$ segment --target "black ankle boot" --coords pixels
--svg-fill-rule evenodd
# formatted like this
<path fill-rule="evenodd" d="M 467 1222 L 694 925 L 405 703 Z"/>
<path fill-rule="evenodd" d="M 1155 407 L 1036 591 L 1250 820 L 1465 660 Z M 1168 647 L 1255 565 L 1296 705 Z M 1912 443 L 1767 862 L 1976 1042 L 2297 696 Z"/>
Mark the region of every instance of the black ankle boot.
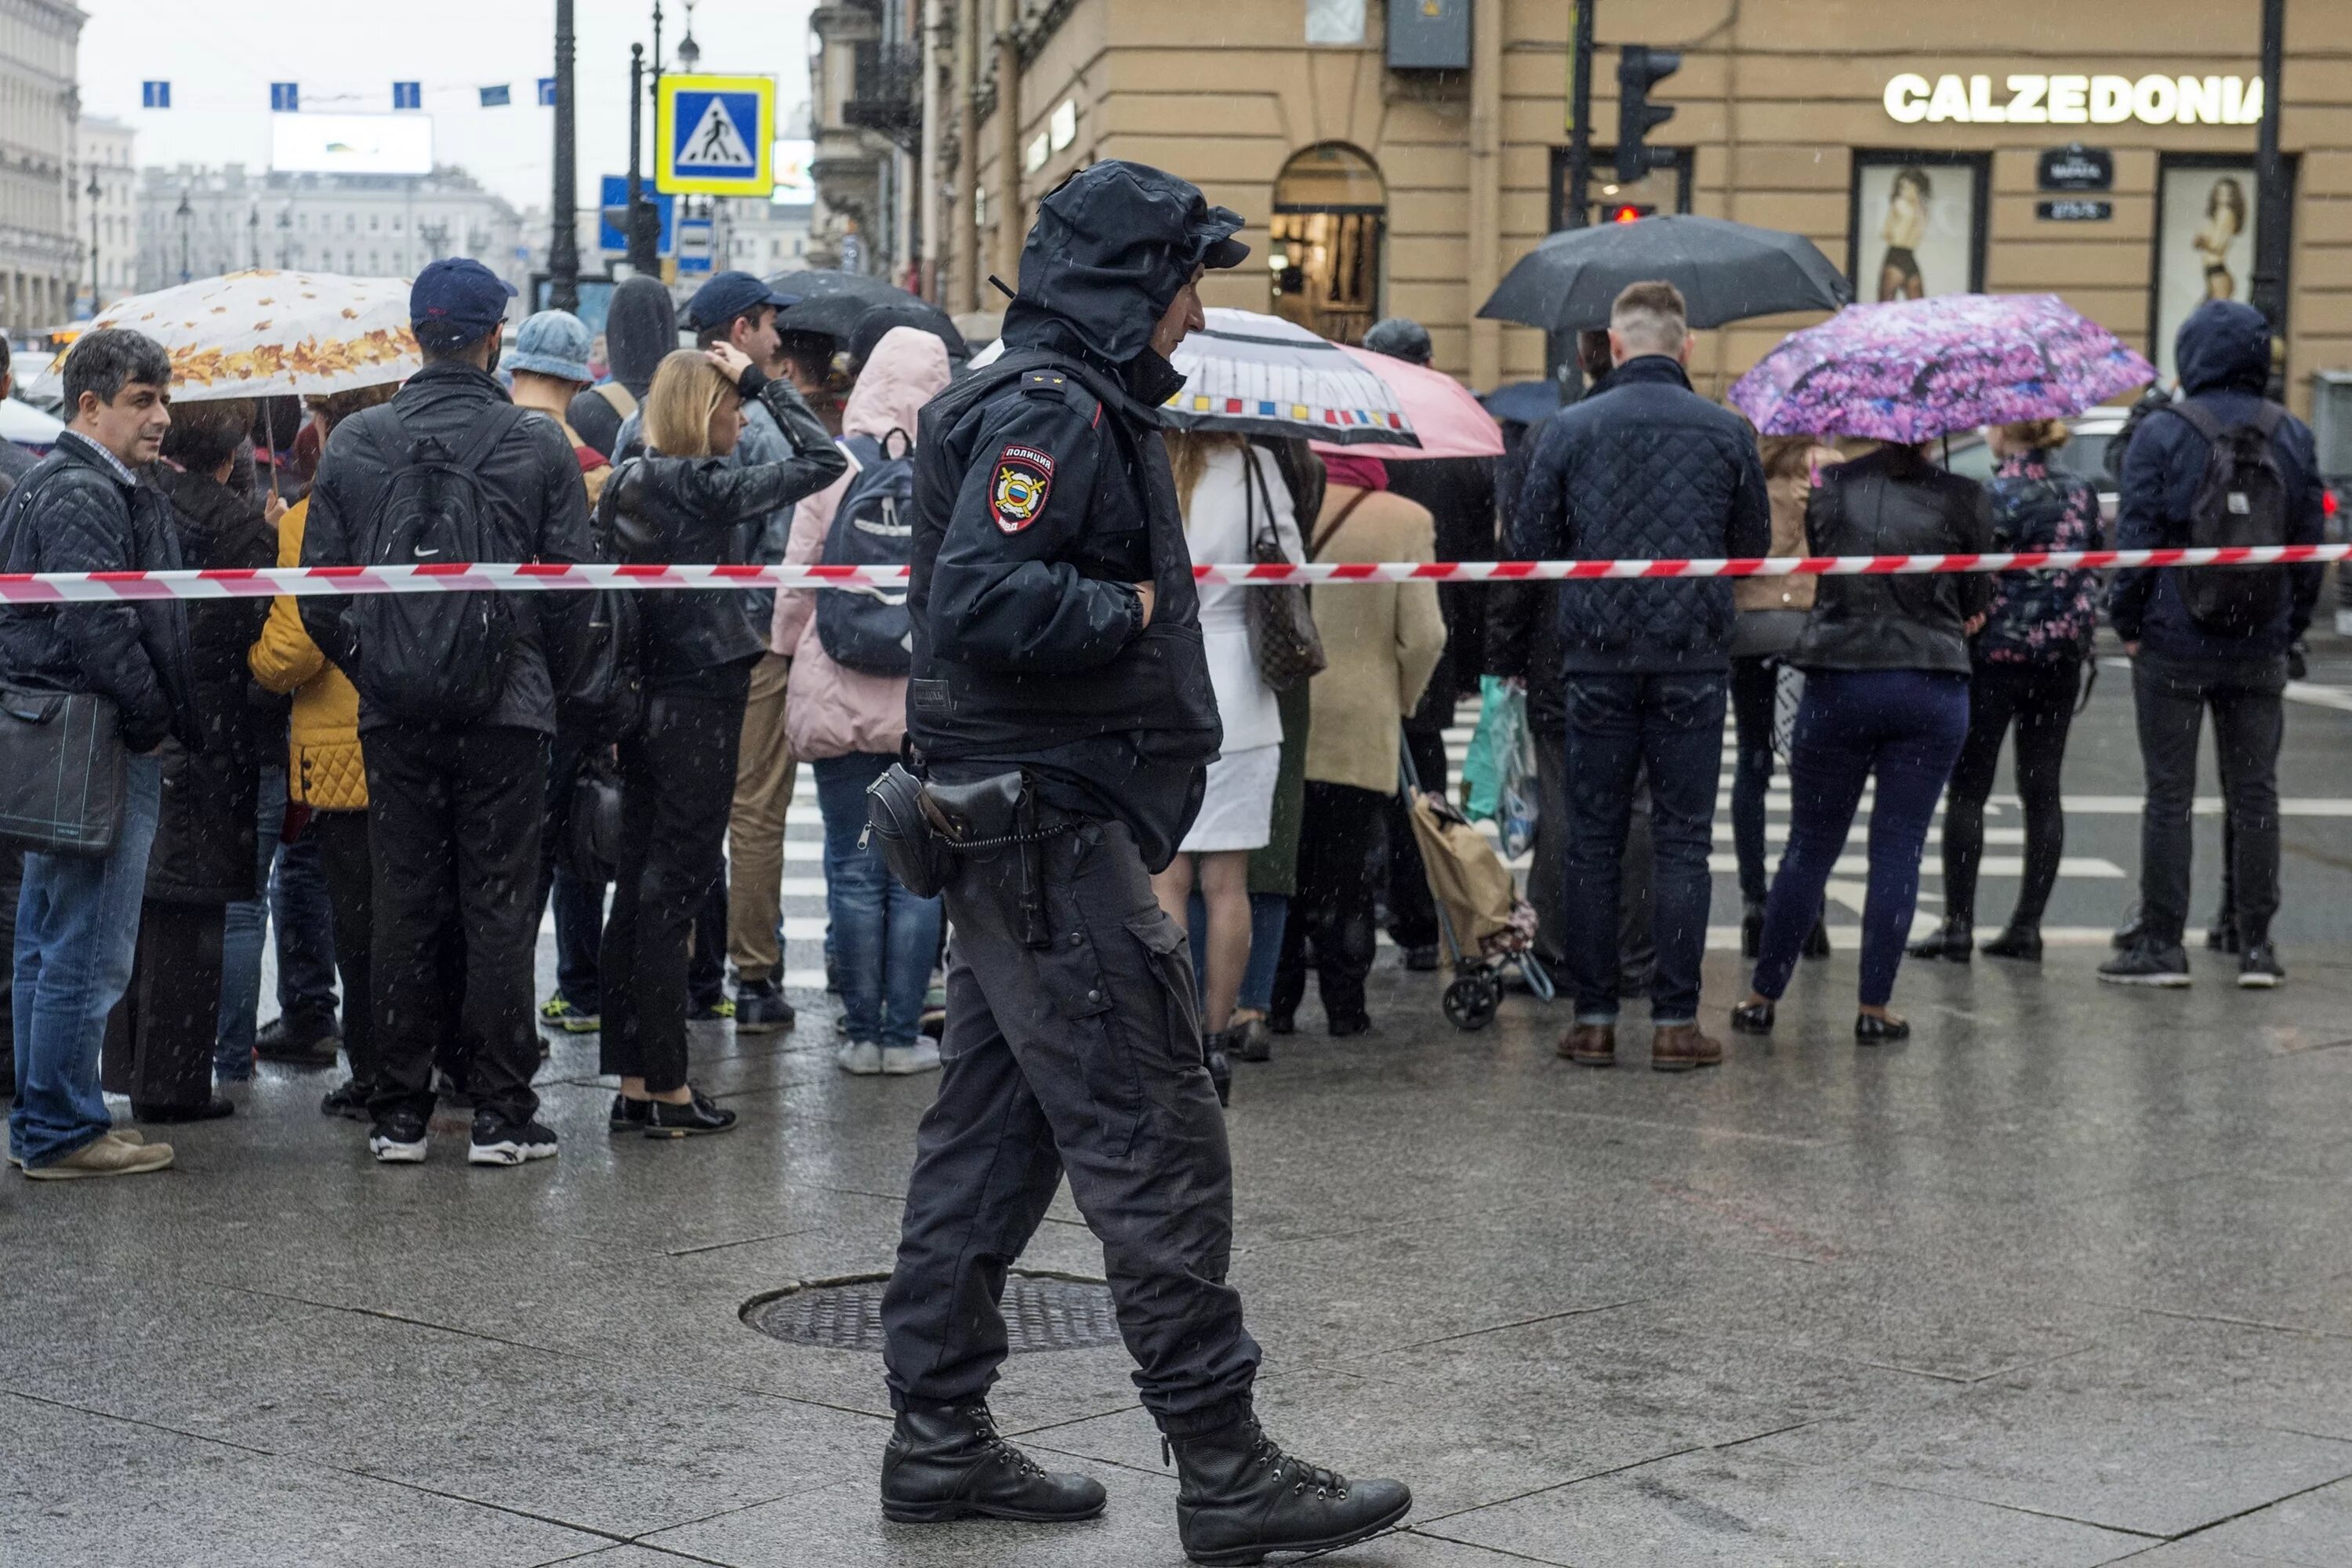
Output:
<path fill-rule="evenodd" d="M 1285 1455 L 1252 1417 L 1214 1433 L 1169 1442 L 1181 1477 L 1177 1508 L 1180 1540 L 1192 1563 L 1213 1565 L 1261 1563 L 1269 1552 L 1333 1551 L 1401 1522 L 1411 1508 L 1411 1493 L 1402 1483 L 1384 1479 L 1355 1481 Z"/>
<path fill-rule="evenodd" d="M 1204 1033 L 1202 1040 L 1204 1058 L 1221 1106 L 1230 1106 L 1232 1078 L 1230 1037 L 1226 1032 Z"/>
<path fill-rule="evenodd" d="M 1988 956 L 2039 963 L 2042 957 L 2042 941 L 2038 926 L 2012 924 L 1998 935 L 1981 944 L 1980 951 Z"/>
<path fill-rule="evenodd" d="M 1741 927 L 1741 949 L 1743 957 L 1753 960 L 1760 954 L 1760 942 L 1765 919 L 1765 903 L 1761 900 L 1750 900 L 1745 903 Z"/>
<path fill-rule="evenodd" d="M 1909 956 L 1931 960 L 1937 959 L 1965 964 L 1971 961 L 1974 949 L 1972 930 L 1969 925 L 1958 922 L 1948 918 L 1936 931 L 1927 937 L 1907 945 L 1906 952 Z"/>
<path fill-rule="evenodd" d="M 1073 1521 L 1097 1517 L 1106 1505 L 1106 1492 L 1099 1483 L 1085 1476 L 1049 1473 L 997 1434 L 985 1404 L 954 1409 L 899 1412 L 887 1445 L 880 1479 L 884 1517 L 896 1522 L 940 1522 L 966 1518 L 990 1518 L 1038 1522 Z"/>

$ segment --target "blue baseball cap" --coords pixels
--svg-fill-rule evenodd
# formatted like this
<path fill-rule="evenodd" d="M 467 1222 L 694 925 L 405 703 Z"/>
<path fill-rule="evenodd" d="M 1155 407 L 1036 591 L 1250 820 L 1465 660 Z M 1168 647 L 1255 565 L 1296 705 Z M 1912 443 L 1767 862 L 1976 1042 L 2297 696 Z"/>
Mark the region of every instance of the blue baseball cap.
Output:
<path fill-rule="evenodd" d="M 780 293 L 756 276 L 740 269 L 720 272 L 703 284 L 688 302 L 687 316 L 688 325 L 698 331 L 721 325 L 765 305 L 781 309 L 799 302 L 799 297 Z"/>
<path fill-rule="evenodd" d="M 476 259 L 455 258 L 434 261 L 419 273 L 411 289 L 411 325 L 421 346 L 436 351 L 462 348 L 484 338 L 502 321 L 508 302 L 518 291 Z"/>
<path fill-rule="evenodd" d="M 537 312 L 521 322 L 513 337 L 514 351 L 508 355 L 504 368 L 510 371 L 533 373 L 583 384 L 594 381 L 587 362 L 593 334 L 579 318 L 568 311 L 551 310 Z"/>

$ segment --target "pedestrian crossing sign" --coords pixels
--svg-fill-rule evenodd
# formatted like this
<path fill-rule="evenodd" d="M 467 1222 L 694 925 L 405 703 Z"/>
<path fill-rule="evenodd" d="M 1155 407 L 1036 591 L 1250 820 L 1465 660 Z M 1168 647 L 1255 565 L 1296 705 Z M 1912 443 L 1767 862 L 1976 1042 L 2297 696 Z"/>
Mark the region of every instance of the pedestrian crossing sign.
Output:
<path fill-rule="evenodd" d="M 660 78 L 657 100 L 656 188 L 664 194 L 768 198 L 773 191 L 772 148 L 776 134 L 774 78 L 762 76 L 730 76 L 668 73 Z"/>

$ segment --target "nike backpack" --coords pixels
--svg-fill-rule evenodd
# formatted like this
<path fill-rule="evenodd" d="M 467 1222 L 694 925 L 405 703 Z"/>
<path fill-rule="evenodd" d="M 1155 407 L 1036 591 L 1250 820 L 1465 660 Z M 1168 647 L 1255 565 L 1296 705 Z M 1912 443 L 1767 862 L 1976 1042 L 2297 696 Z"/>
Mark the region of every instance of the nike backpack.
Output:
<path fill-rule="evenodd" d="M 911 440 L 896 428 L 878 441 L 870 437 L 850 437 L 843 444 L 861 465 L 836 509 L 820 560 L 826 565 L 906 565 L 911 558 L 913 469 Z M 907 677 L 911 671 L 911 620 L 905 584 L 887 586 L 874 584 L 829 585 L 818 591 L 815 620 L 819 641 L 828 657 L 845 668 L 876 676 Z M 897 457 L 890 456 L 892 437 L 899 442 Z"/>

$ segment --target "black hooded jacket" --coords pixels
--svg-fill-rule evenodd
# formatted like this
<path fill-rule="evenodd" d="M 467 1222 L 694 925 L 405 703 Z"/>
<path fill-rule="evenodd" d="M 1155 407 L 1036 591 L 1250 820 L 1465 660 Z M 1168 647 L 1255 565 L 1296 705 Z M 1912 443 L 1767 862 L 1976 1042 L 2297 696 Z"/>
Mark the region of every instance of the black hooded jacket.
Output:
<path fill-rule="evenodd" d="M 909 605 L 915 636 L 908 717 L 913 743 L 944 777 L 968 777 L 1016 765 L 1031 771 L 1049 805 L 1127 823 L 1148 866 L 1165 866 L 1198 810 L 1205 765 L 1223 740 L 1199 633 L 1196 593 L 1171 475 L 1153 411 L 1181 382 L 1150 345 L 1154 327 L 1199 265 L 1221 251 L 1241 221 L 1181 180 L 1139 164 L 1096 163 L 1045 200 L 1023 256 L 1020 293 L 1005 313 L 1005 359 L 952 387 L 925 408 L 917 448 Z M 1135 583 L 1150 580 L 1157 600 L 1148 627 Z"/>
<path fill-rule="evenodd" d="M 605 325 L 606 349 L 612 381 L 627 391 L 635 402 L 643 403 L 662 358 L 679 346 L 675 308 L 667 289 L 653 278 L 640 277 L 626 279 L 614 289 Z M 568 407 L 567 421 L 586 445 L 611 459 L 625 416 L 604 394 L 592 387 L 577 395 Z"/>

